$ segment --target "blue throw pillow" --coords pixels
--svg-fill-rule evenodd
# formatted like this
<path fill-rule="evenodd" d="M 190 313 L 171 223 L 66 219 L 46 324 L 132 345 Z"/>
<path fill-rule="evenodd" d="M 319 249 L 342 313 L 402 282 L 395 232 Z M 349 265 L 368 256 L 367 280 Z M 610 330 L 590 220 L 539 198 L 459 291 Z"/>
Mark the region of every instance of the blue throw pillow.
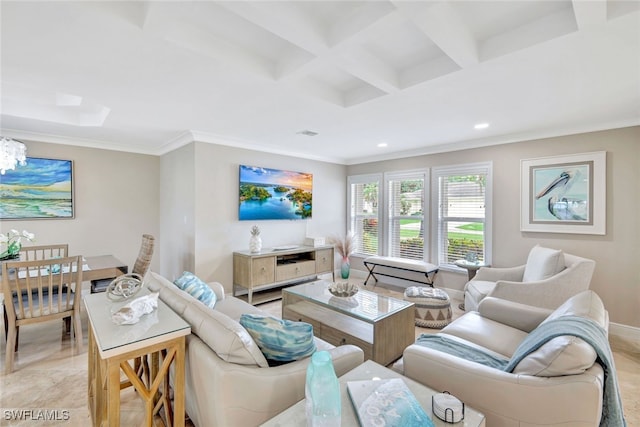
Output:
<path fill-rule="evenodd" d="M 250 334 L 260 349 L 271 366 L 301 359 L 312 355 L 316 349 L 313 333 L 313 328 L 311 324 L 303 322 L 296 322 L 280 319 L 270 316 L 251 314 L 243 314 L 240 319 L 240 323 Z"/>
<path fill-rule="evenodd" d="M 209 286 L 196 276 L 193 273 L 185 271 L 181 276 L 174 281 L 174 283 L 177 287 L 186 292 L 203 303 L 205 305 L 211 308 L 214 308 L 217 298 L 215 293 Z"/>

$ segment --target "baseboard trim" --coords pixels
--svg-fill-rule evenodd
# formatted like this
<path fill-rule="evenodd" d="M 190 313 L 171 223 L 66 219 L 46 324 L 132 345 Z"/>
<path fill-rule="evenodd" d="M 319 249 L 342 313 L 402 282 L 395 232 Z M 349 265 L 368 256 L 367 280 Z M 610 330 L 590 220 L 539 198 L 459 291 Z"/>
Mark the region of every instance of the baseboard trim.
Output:
<path fill-rule="evenodd" d="M 632 346 L 640 350 L 640 328 L 622 324 L 611 322 L 609 324 L 609 334 L 610 336 L 632 344 Z"/>

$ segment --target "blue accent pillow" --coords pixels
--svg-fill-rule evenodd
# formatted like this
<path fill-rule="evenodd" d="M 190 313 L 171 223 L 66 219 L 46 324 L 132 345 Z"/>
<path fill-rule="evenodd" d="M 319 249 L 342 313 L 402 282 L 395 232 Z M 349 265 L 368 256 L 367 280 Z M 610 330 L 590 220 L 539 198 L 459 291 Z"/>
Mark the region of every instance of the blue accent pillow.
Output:
<path fill-rule="evenodd" d="M 196 276 L 193 273 L 185 271 L 182 275 L 173 282 L 177 287 L 186 292 L 203 303 L 205 305 L 213 309 L 217 301 L 217 297 L 214 291 L 209 286 Z"/>
<path fill-rule="evenodd" d="M 281 364 L 301 359 L 310 356 L 316 351 L 316 347 L 313 334 L 313 328 L 311 324 L 303 322 L 296 322 L 280 319 L 270 316 L 251 314 L 242 314 L 239 322 L 250 334 L 266 358 L 270 366 Z"/>

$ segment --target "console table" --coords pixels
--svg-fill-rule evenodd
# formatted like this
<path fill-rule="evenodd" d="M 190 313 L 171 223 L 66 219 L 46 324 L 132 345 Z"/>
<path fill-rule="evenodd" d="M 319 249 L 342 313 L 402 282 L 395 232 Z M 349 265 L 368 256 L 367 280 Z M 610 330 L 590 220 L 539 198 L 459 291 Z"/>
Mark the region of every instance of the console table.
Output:
<path fill-rule="evenodd" d="M 153 312 L 142 317 L 139 322 L 133 325 L 117 325 L 112 322 L 110 315 L 127 302 L 114 303 L 109 300 L 104 292 L 85 296 L 84 301 L 89 320 L 88 379 L 88 392 L 89 406 L 94 426 L 120 426 L 120 390 L 133 385 L 145 403 L 145 425 L 151 426 L 155 414 L 163 407 L 169 425 L 185 427 L 185 391 L 184 387 L 185 375 L 185 338 L 190 332 L 190 325 L 158 299 L 158 308 Z M 130 361 L 138 358 L 143 358 L 143 363 L 148 366 L 148 359 L 152 359 L 146 384 L 135 372 Z M 169 372 L 172 362 L 174 366 L 173 373 L 173 409 L 171 406 L 169 388 Z M 121 371 L 126 375 L 127 381 L 121 383 Z"/>
<path fill-rule="evenodd" d="M 264 291 L 278 287 L 282 287 L 302 282 L 315 280 L 318 274 L 332 273 L 335 281 L 334 266 L 334 246 L 297 246 L 283 249 L 273 248 L 265 249 L 258 253 L 252 253 L 248 251 L 233 252 L 233 296 L 237 296 L 241 293 L 247 292 L 247 299 L 250 304 L 256 303 L 260 303 L 280 298 L 279 294 L 263 292 L 254 295 L 254 292 Z"/>

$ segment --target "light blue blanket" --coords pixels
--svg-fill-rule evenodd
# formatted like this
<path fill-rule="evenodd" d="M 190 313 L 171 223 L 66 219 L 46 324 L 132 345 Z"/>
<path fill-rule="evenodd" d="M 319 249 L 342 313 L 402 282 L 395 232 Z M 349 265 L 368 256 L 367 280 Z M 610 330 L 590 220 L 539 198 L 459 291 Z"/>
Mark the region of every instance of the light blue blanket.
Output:
<path fill-rule="evenodd" d="M 415 343 L 446 353 L 508 372 L 513 372 L 518 363 L 524 359 L 527 355 L 535 351 L 547 342 L 556 337 L 564 335 L 575 336 L 582 339 L 593 347 L 597 355 L 597 361 L 604 369 L 603 411 L 600 426 L 604 427 L 611 426 L 623 427 L 627 425 L 623 413 L 623 409 L 620 397 L 614 361 L 608 341 L 606 331 L 595 322 L 587 318 L 572 316 L 563 316 L 544 323 L 540 325 L 526 337 L 516 350 L 510 360 L 502 359 L 487 353 L 476 347 L 466 345 L 439 335 L 422 334 Z"/>

